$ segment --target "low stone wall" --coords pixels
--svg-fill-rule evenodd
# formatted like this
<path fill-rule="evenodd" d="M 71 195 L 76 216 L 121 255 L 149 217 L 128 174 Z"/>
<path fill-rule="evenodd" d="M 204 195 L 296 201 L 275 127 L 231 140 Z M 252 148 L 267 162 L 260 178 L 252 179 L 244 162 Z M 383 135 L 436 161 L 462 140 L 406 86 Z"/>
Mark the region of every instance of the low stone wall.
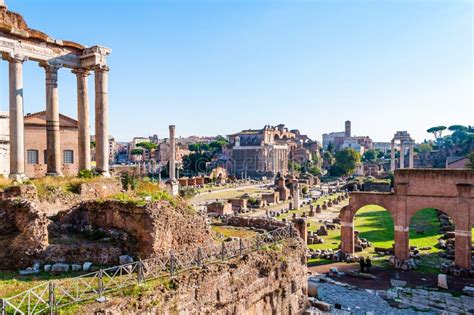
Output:
<path fill-rule="evenodd" d="M 233 216 L 225 219 L 224 223 L 231 226 L 246 227 L 267 230 L 273 230 L 287 226 L 287 224 L 282 222 L 265 218 L 241 217 L 243 216 Z"/>
<path fill-rule="evenodd" d="M 136 313 L 159 314 L 214 314 L 218 315 L 237 314 L 301 314 L 305 308 L 307 292 L 307 273 L 304 244 L 298 238 L 286 241 L 272 249 L 250 253 L 240 258 L 236 258 L 225 264 L 213 264 L 200 269 L 180 274 L 167 286 L 157 284 L 140 293 L 140 298 L 124 296 L 110 299 L 106 302 L 83 306 L 78 312 L 88 314 L 132 314 Z"/>
<path fill-rule="evenodd" d="M 44 212 L 40 211 L 34 203 L 28 201 L 10 200 L 2 200 L 0 203 L 0 269 L 13 269 L 30 265 L 35 258 L 48 247 L 48 226 L 51 222 L 46 216 Z"/>

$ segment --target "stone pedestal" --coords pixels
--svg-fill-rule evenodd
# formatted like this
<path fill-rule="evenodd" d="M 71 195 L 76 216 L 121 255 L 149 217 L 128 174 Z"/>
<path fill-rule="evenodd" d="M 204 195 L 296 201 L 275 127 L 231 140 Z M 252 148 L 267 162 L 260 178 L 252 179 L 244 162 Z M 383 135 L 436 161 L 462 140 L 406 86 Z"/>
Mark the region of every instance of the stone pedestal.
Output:
<path fill-rule="evenodd" d="M 403 261 L 408 260 L 410 257 L 409 239 L 409 235 L 408 228 L 398 227 L 396 225 L 394 233 L 395 238 L 394 247 L 395 256 L 398 260 Z"/>
<path fill-rule="evenodd" d="M 472 269 L 471 250 L 471 231 L 455 230 L 455 265 L 462 268 L 467 269 Z"/>
<path fill-rule="evenodd" d="M 169 180 L 166 183 L 166 187 L 169 194 L 173 196 L 178 196 L 179 194 L 179 184 L 177 181 Z"/>
<path fill-rule="evenodd" d="M 353 223 L 351 222 L 341 222 L 341 251 L 347 254 L 354 254 L 355 250 L 354 245 L 354 236 Z"/>

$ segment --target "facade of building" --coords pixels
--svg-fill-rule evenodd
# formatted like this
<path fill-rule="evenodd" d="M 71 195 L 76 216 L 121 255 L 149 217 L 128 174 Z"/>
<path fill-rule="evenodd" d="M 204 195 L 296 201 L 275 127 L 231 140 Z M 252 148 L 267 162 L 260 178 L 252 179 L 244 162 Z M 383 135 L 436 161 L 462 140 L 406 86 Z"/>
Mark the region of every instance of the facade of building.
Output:
<path fill-rule="evenodd" d="M 314 155 L 319 156 L 320 143 L 311 140 L 307 135 L 301 134 L 299 130 L 289 130 L 282 124 L 275 126 L 266 126 L 262 129 L 255 129 L 245 130 L 228 136 L 229 144 L 223 148 L 222 159 L 227 161 L 226 166 L 230 175 L 244 178 L 249 177 L 274 177 L 278 174 L 286 176 L 289 172 L 289 160 L 292 159 L 300 163 L 305 163 L 313 158 Z"/>
<path fill-rule="evenodd" d="M 351 122 L 346 120 L 345 125 L 345 130 L 340 132 L 334 132 L 327 134 L 323 134 L 323 148 L 327 150 L 331 144 L 336 152 L 347 148 L 352 148 L 362 154 L 366 151 L 373 148 L 373 142 L 370 137 L 366 136 L 352 136 L 351 131 Z"/>
<path fill-rule="evenodd" d="M 24 119 L 25 139 L 25 172 L 27 177 L 32 178 L 44 177 L 47 173 L 47 164 L 48 160 L 47 149 L 47 139 L 46 134 L 47 132 L 46 111 L 26 115 Z M 78 121 L 72 118 L 59 114 L 61 161 L 60 168 L 62 175 L 68 176 L 69 175 L 73 176 L 77 174 L 79 170 L 78 159 Z"/>

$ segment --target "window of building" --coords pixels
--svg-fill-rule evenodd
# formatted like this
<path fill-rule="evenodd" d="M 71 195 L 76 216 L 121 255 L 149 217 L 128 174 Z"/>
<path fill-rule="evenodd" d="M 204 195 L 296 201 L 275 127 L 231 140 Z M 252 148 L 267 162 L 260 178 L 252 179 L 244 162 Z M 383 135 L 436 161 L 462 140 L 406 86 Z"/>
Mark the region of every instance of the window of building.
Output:
<path fill-rule="evenodd" d="M 73 164 L 74 162 L 74 154 L 73 150 L 64 150 L 63 153 L 63 160 L 65 164 Z"/>
<path fill-rule="evenodd" d="M 27 163 L 30 164 L 38 164 L 39 162 L 39 155 L 38 150 L 27 150 Z"/>

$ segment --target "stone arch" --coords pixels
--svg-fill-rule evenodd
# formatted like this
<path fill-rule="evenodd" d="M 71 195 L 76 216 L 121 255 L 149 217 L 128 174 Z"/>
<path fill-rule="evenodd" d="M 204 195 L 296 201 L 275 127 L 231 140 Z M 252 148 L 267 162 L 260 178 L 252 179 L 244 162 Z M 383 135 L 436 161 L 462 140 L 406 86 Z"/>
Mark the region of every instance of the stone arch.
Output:
<path fill-rule="evenodd" d="M 350 204 L 342 208 L 340 213 L 341 225 L 341 250 L 346 253 L 351 254 L 355 254 L 355 244 L 354 223 L 355 217 L 358 211 L 362 208 L 366 206 L 377 206 L 382 208 L 389 213 L 392 220 L 395 226 L 396 218 L 396 212 L 392 209 L 390 204 L 386 202 L 374 203 L 365 203 L 351 202 Z M 396 243 L 395 245 L 395 251 L 399 250 L 398 249 Z M 394 231 L 394 235 L 396 235 L 396 231 Z"/>
<path fill-rule="evenodd" d="M 462 211 L 461 207 L 451 201 L 439 201 L 432 203 L 418 200 L 415 204 L 419 207 L 413 206 L 407 209 L 407 221 L 409 225 L 416 213 L 429 208 L 435 209 L 447 215 L 453 220 L 455 229 L 455 265 L 467 269 L 471 269 L 472 265 L 471 251 L 472 245 L 472 235 L 469 211 Z"/>

